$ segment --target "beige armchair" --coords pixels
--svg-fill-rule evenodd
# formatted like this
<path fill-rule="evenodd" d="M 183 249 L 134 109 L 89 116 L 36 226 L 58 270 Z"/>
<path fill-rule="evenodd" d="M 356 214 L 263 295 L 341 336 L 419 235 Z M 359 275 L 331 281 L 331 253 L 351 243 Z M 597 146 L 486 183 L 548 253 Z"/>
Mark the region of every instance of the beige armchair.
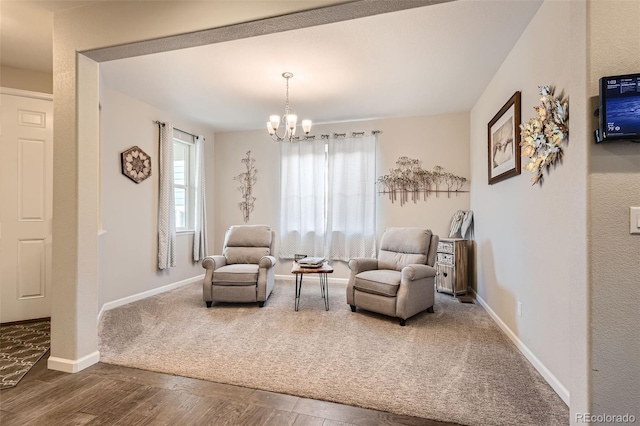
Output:
<path fill-rule="evenodd" d="M 382 236 L 378 259 L 364 258 L 351 259 L 348 264 L 351 273 L 347 288 L 347 302 L 354 313 L 359 308 L 398 318 L 401 326 L 406 325 L 406 319 L 422 311 L 433 312 L 435 292 L 434 283 L 436 272 L 434 267 L 439 237 L 426 228 L 388 228 Z"/>
<path fill-rule="evenodd" d="M 272 254 L 275 234 L 267 225 L 240 225 L 230 227 L 226 233 L 222 255 L 209 256 L 204 259 L 202 265 L 206 269 L 206 273 L 203 284 L 203 299 L 210 308 L 213 302 L 257 302 L 261 308 L 271 293 L 274 286 L 274 272 L 276 261 Z"/>

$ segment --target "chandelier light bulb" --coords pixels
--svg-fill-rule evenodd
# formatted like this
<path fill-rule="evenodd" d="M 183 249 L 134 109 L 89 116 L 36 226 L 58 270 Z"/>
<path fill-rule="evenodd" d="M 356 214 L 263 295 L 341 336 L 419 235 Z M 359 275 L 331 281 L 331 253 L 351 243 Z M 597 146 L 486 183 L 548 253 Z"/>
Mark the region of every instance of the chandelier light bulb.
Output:
<path fill-rule="evenodd" d="M 280 124 L 280 121 L 281 119 L 279 115 L 271 115 L 269 119 L 270 120 L 270 124 L 272 128 L 274 131 L 277 130 Z"/>
<path fill-rule="evenodd" d="M 295 128 L 297 124 L 297 115 L 293 114 L 288 114 L 286 117 L 286 124 L 288 129 L 295 131 Z"/>
<path fill-rule="evenodd" d="M 308 134 L 310 132 L 312 124 L 312 121 L 308 119 L 304 119 L 306 120 L 302 120 L 301 125 L 302 123 L 303 130 L 305 134 Z"/>

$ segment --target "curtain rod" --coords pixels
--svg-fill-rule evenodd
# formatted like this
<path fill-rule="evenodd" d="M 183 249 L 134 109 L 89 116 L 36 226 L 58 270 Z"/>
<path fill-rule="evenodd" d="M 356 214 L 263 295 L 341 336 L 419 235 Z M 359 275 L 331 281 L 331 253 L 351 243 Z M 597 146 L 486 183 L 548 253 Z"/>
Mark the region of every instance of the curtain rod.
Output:
<path fill-rule="evenodd" d="M 174 129 L 180 132 L 184 133 L 193 137 L 199 137 L 199 135 L 196 135 L 191 133 L 174 127 Z M 158 121 L 159 120 L 155 120 L 152 122 L 160 126 L 165 126 L 166 123 Z M 204 136 L 203 138 L 202 136 L 202 140 L 205 140 Z"/>
<path fill-rule="evenodd" d="M 333 133 L 332 135 L 326 134 L 319 135 L 321 139 L 329 139 L 330 137 L 337 138 L 346 137 L 348 133 Z M 311 136 L 306 136 L 298 137 L 292 138 L 297 141 L 312 140 L 317 137 L 313 135 Z M 364 136 L 367 132 L 364 131 L 360 132 L 351 132 L 351 137 L 355 137 Z M 199 136 L 191 133 L 174 127 L 174 129 L 193 137 L 197 137 Z M 376 135 L 382 133 L 380 130 L 372 130 L 369 132 L 373 135 Z M 166 123 L 155 120 L 152 122 L 158 125 L 164 126 Z M 202 138 L 204 141 L 205 139 L 203 136 Z"/>
<path fill-rule="evenodd" d="M 333 133 L 332 135 L 326 134 L 321 134 L 320 137 L 322 139 L 327 139 L 334 138 L 334 139 L 346 137 L 348 133 Z M 302 136 L 294 137 L 293 140 L 300 141 L 306 141 L 313 140 L 317 137 L 314 135 L 309 136 Z M 360 132 L 351 132 L 350 137 L 360 137 L 365 135 L 367 133 L 364 131 Z M 379 130 L 370 130 L 371 135 L 377 135 L 383 132 Z"/>

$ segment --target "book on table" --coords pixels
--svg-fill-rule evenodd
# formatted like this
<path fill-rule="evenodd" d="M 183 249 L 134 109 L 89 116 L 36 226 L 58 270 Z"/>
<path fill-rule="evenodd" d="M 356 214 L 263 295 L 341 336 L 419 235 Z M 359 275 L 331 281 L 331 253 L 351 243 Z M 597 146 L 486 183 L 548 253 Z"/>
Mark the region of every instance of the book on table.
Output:
<path fill-rule="evenodd" d="M 301 268 L 318 268 L 322 266 L 326 258 L 322 257 L 306 257 L 297 261 Z"/>

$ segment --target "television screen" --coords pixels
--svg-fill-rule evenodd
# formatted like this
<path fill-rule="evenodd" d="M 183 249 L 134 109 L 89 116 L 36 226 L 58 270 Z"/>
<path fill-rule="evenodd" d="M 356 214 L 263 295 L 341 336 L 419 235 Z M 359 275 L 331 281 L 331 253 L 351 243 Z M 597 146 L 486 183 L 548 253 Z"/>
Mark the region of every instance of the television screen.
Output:
<path fill-rule="evenodd" d="M 635 139 L 640 138 L 640 74 L 633 74 L 610 77 L 603 77 L 600 82 L 600 130 L 604 140 L 609 139 Z"/>

